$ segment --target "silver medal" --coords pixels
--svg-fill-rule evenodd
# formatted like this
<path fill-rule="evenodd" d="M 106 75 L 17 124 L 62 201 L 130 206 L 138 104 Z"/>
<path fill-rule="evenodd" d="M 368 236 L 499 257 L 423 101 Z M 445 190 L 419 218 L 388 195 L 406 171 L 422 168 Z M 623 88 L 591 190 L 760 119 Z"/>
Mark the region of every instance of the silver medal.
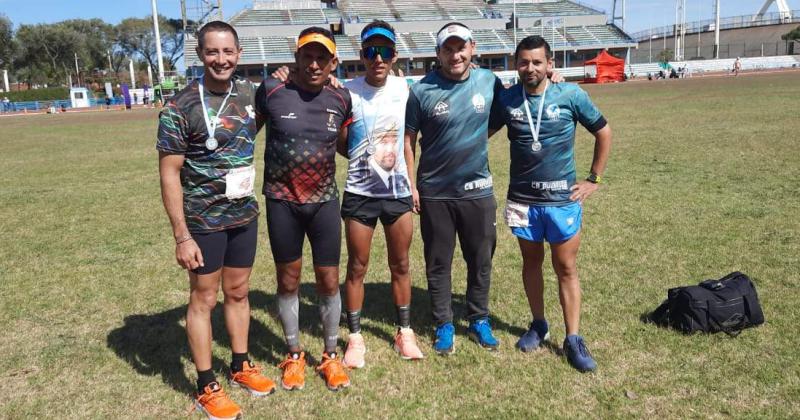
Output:
<path fill-rule="evenodd" d="M 218 142 L 215 137 L 210 137 L 206 140 L 205 144 L 206 148 L 211 151 L 215 150 L 218 146 Z"/>
<path fill-rule="evenodd" d="M 542 149 L 542 145 L 540 142 L 536 141 L 537 142 L 533 142 L 531 148 L 533 152 L 537 152 L 541 150 Z"/>

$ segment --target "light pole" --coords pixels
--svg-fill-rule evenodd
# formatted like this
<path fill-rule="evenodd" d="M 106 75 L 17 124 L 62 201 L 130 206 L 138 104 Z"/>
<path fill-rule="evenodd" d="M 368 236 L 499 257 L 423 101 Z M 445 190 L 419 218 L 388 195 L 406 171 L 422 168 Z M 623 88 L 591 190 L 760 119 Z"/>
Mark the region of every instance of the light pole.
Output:
<path fill-rule="evenodd" d="M 159 84 L 163 84 L 164 74 L 164 69 L 162 53 L 159 27 L 158 23 L 157 0 L 151 0 L 152 13 L 153 19 L 153 23 L 155 35 L 156 51 L 158 63 L 158 80 Z"/>

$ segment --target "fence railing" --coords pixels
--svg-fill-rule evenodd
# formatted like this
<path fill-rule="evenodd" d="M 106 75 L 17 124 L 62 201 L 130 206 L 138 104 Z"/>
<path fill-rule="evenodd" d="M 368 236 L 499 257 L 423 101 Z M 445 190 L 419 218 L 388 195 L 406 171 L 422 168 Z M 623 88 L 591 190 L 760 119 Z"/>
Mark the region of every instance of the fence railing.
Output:
<path fill-rule="evenodd" d="M 778 12 L 766 13 L 760 17 L 756 15 L 745 15 L 723 18 L 720 19 L 720 30 L 744 28 L 779 24 L 786 23 L 800 23 L 800 10 L 794 10 L 790 13 L 784 13 Z M 665 36 L 675 36 L 676 25 L 667 25 L 640 31 L 630 34 L 632 38 L 640 42 L 655 38 L 661 38 Z M 686 34 L 710 31 L 715 30 L 716 23 L 714 19 L 703 20 L 686 23 Z"/>
<path fill-rule="evenodd" d="M 781 41 L 775 42 L 749 42 L 720 44 L 718 58 L 722 59 L 742 57 L 761 57 L 791 55 L 800 53 L 800 45 L 791 46 L 791 42 Z M 671 60 L 674 54 L 674 49 L 668 44 L 666 48 L 660 40 L 656 42 L 641 42 L 638 49 L 630 49 L 630 62 L 634 64 L 657 62 L 662 51 L 669 50 Z M 684 50 L 684 58 L 688 60 L 695 60 L 710 59 L 715 58 L 714 45 L 702 45 L 698 46 L 687 46 Z"/>
<path fill-rule="evenodd" d="M 25 112 L 37 112 L 46 111 L 53 107 L 58 111 L 72 108 L 70 100 L 49 100 L 45 101 L 21 101 L 5 103 L 0 102 L 0 113 Z M 91 107 L 103 107 L 107 105 L 105 99 L 97 99 L 93 98 L 89 100 Z M 124 100 L 121 98 L 113 98 L 109 105 L 114 106 L 124 105 Z"/>

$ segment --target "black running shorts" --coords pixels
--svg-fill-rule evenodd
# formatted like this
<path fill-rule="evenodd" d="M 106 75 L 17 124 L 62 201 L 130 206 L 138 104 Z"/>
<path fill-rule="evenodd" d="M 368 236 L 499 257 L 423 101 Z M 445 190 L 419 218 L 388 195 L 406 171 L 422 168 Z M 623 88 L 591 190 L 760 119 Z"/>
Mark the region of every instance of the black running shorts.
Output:
<path fill-rule="evenodd" d="M 408 212 L 412 211 L 413 203 L 412 196 L 396 199 L 376 198 L 345 192 L 343 199 L 341 211 L 341 215 L 343 219 L 351 218 L 364 225 L 374 228 L 377 224 L 379 218 L 384 226 L 393 224 L 399 217 Z"/>
<path fill-rule="evenodd" d="M 294 261 L 302 257 L 304 238 L 307 234 L 311 245 L 313 262 L 315 266 L 338 266 L 341 252 L 341 223 L 339 219 L 339 202 L 335 200 L 319 203 L 300 204 L 282 200 L 266 199 L 266 213 L 270 243 L 273 256 L 275 263 L 286 263 Z"/>
<path fill-rule="evenodd" d="M 237 268 L 252 267 L 255 259 L 257 241 L 258 221 L 256 217 L 246 225 L 211 233 L 193 233 L 192 237 L 199 247 L 203 256 L 204 266 L 191 271 L 197 274 L 209 274 L 223 267 L 233 267 Z"/>

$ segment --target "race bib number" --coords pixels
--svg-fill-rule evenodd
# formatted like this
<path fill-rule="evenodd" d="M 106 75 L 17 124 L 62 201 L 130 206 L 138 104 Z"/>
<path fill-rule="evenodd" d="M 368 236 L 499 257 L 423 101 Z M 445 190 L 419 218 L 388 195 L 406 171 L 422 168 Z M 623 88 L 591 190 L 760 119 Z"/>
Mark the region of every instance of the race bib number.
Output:
<path fill-rule="evenodd" d="M 529 226 L 529 205 L 518 203 L 508 200 L 505 210 L 505 217 L 507 225 L 512 228 L 516 227 L 520 227 L 524 228 Z"/>
<path fill-rule="evenodd" d="M 225 176 L 226 186 L 225 194 L 227 198 L 232 200 L 247 197 L 253 195 L 254 184 L 255 180 L 255 166 L 249 166 L 232 169 Z"/>

